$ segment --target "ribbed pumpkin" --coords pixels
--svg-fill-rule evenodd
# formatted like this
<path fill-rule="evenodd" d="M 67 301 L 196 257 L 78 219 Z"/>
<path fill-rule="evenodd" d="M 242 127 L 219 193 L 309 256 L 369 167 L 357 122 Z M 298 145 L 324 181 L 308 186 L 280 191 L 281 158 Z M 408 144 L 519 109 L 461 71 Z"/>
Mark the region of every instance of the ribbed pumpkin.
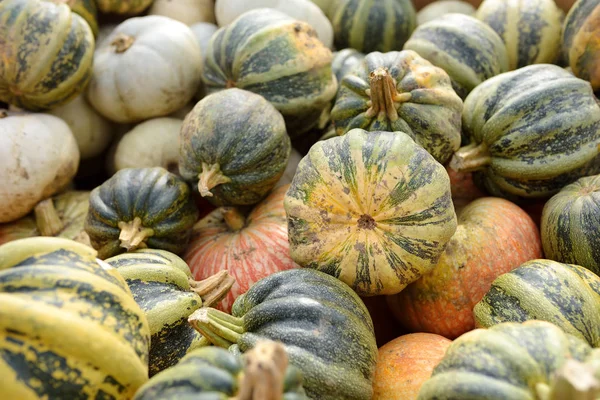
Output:
<path fill-rule="evenodd" d="M 336 77 L 337 81 L 341 83 L 344 76 L 355 68 L 364 58 L 366 55 L 356 50 L 351 48 L 347 48 L 333 53 L 332 69 Z"/>
<path fill-rule="evenodd" d="M 89 24 L 79 15 L 71 11 L 68 5 L 36 0 L 3 0 L 0 4 L 0 37 L 2 41 L 0 48 L 0 101 L 33 111 L 49 110 L 69 101 L 82 91 L 90 79 L 92 70 L 92 62 L 95 45 L 94 36 Z"/>
<path fill-rule="evenodd" d="M 190 189 L 182 179 L 161 167 L 151 168 L 131 168 L 120 170 L 98 187 L 91 192 L 89 209 L 85 224 L 85 229 L 93 246 L 97 249 L 99 258 L 104 259 L 124 252 L 146 247 L 166 250 L 178 254 L 182 252 L 187 245 L 193 224 L 197 221 L 198 213 Z"/>
<path fill-rule="evenodd" d="M 142 311 L 135 302 L 123 278 L 107 264 L 96 260 L 96 252 L 88 246 L 63 238 L 36 237 L 17 240 L 0 246 L 0 370 L 3 376 L 0 388 L 0 399 L 79 399 L 84 398 L 129 400 L 138 388 L 148 380 L 148 349 L 150 342 L 148 323 Z"/>
<path fill-rule="evenodd" d="M 291 257 L 302 266 L 317 269 L 339 278 L 362 296 L 398 293 L 409 284 L 434 268 L 446 245 L 456 230 L 457 219 L 452 205 L 449 180 L 444 167 L 403 132 L 371 132 L 355 129 L 342 136 L 317 142 L 301 161 L 284 201 L 288 222 Z"/>
<path fill-rule="evenodd" d="M 417 12 L 417 25 L 421 25 L 444 15 L 452 13 L 458 13 L 471 16 L 475 14 L 476 9 L 470 2 L 461 0 L 438 0 L 430 3 L 426 1 L 428 4 Z"/>
<path fill-rule="evenodd" d="M 291 149 L 291 143 L 281 114 L 263 97 L 248 91 L 235 88 L 231 88 L 208 96 L 201 100 L 186 117 L 181 128 L 179 168 L 182 177 L 196 186 L 199 194 L 215 205 L 252 205 L 262 200 L 277 182 L 285 170 Z"/>
<path fill-rule="evenodd" d="M 97 5 L 99 10 L 103 13 L 110 13 L 124 15 L 128 16 L 141 14 L 145 10 L 152 4 L 153 0 L 94 0 Z"/>
<path fill-rule="evenodd" d="M 294 19 L 281 12 L 271 9 L 254 9 L 243 14 L 230 24 L 218 30 L 211 38 L 202 77 L 208 94 L 227 88 L 235 87 L 253 92 L 264 97 L 285 117 L 288 133 L 292 136 L 297 136 L 309 130 L 316 125 L 322 112 L 334 97 L 337 89 L 337 83 L 331 69 L 332 52 L 320 42 L 315 31 L 309 24 Z"/>
<path fill-rule="evenodd" d="M 474 89 L 465 100 L 463 114 L 463 128 L 471 143 L 457 151 L 449 164 L 451 168 L 461 172 L 476 171 L 474 179 L 493 196 L 512 198 L 515 202 L 521 198 L 548 198 L 566 185 L 583 176 L 600 173 L 599 143 L 600 139 L 600 107 L 588 82 L 575 77 L 559 66 L 547 64 L 535 64 L 491 78 Z"/>
<path fill-rule="evenodd" d="M 461 140 L 461 113 L 463 105 L 462 101 L 452 88 L 448 74 L 411 50 L 384 53 L 374 52 L 367 55 L 361 64 L 343 78 L 331 115 L 337 134 L 341 135 L 356 127 L 370 131 L 399 131 L 407 133 L 443 164 L 459 148 Z"/>
<path fill-rule="evenodd" d="M 600 274 L 600 175 L 584 177 L 565 187 L 548 201 L 543 208 L 541 223 L 541 235 L 545 257 L 556 261 L 583 266 L 598 275 Z"/>
<path fill-rule="evenodd" d="M 44 0 L 46 1 L 50 1 L 54 3 L 59 4 L 63 3 L 68 5 L 73 12 L 81 16 L 89 25 L 95 37 L 98 33 L 97 10 L 95 0 Z"/>
<path fill-rule="evenodd" d="M 509 60 L 506 48 L 500 36 L 486 24 L 471 16 L 455 13 L 451 13 L 437 18 L 418 27 L 404 46 L 404 49 L 412 50 L 436 66 L 441 68 L 450 76 L 453 88 L 463 100 L 472 89 L 487 79 L 509 70 Z"/>
<path fill-rule="evenodd" d="M 472 309 L 489 290 L 492 283 L 498 276 L 520 266 L 524 262 L 542 257 L 542 249 L 538 227 L 524 210 L 509 201 L 499 198 L 487 197 L 475 200 L 458 212 L 458 229 L 449 242 L 436 267 L 397 295 L 388 297 L 388 301 L 394 314 L 406 328 L 413 332 L 426 332 L 435 333 L 453 339 L 475 328 Z"/>
<path fill-rule="evenodd" d="M 230 315 L 212 308 L 199 308 L 190 318 L 190 323 L 215 345 L 245 352 L 254 347 L 259 340 L 267 339 L 284 343 L 291 363 L 304 373 L 304 387 L 309 398 L 323 400 L 370 400 L 372 395 L 372 380 L 377 358 L 377 348 L 373 331 L 372 321 L 364 304 L 352 289 L 339 280 L 321 272 L 309 269 L 292 269 L 272 274 L 254 284 L 249 291 L 237 298 Z"/>
<path fill-rule="evenodd" d="M 576 265 L 566 264 L 543 259 L 529 261 L 510 272 L 501 275 L 493 281 L 490 289 L 473 310 L 477 327 L 489 327 L 504 322 L 521 322 L 534 319 L 543 320 L 554 323 L 568 333 L 585 340 L 592 346 L 600 347 L 600 278 L 585 268 Z"/>

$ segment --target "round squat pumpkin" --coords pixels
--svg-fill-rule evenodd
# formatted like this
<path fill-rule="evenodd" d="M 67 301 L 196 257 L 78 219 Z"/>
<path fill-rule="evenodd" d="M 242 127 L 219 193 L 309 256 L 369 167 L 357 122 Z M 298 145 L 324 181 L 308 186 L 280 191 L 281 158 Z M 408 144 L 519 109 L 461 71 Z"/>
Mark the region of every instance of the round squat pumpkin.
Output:
<path fill-rule="evenodd" d="M 417 25 L 419 26 L 444 15 L 452 13 L 458 13 L 471 16 L 475 14 L 476 8 L 469 2 L 461 0 L 438 0 L 430 3 L 417 12 Z"/>

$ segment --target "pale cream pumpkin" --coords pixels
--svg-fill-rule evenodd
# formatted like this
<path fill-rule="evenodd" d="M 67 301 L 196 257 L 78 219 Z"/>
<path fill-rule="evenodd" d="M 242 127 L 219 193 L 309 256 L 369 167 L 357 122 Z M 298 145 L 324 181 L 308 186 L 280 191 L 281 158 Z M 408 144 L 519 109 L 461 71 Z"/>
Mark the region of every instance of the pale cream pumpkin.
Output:
<path fill-rule="evenodd" d="M 168 17 L 190 25 L 200 22 L 206 22 L 215 23 L 215 17 L 214 11 L 215 5 L 215 0 L 154 0 L 154 1 L 148 13 L 150 15 L 160 15 Z"/>
<path fill-rule="evenodd" d="M 417 14 L 417 24 L 421 25 L 446 14 L 453 13 L 458 13 L 472 16 L 476 13 L 476 8 L 471 3 L 460 0 L 441 0 L 429 4 L 421 9 Z"/>
<path fill-rule="evenodd" d="M 203 61 L 206 59 L 207 51 L 210 40 L 214 33 L 218 30 L 218 26 L 212 23 L 201 22 L 191 25 L 190 28 L 194 34 L 197 42 L 200 47 Z"/>

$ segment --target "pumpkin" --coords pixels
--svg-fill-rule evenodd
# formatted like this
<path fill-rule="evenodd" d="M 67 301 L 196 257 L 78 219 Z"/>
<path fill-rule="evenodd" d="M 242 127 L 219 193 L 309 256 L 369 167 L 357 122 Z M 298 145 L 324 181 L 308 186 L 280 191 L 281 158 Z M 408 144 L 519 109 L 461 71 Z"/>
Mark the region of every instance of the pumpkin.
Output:
<path fill-rule="evenodd" d="M 545 256 L 550 259 L 564 263 L 580 265 L 600 276 L 600 240 L 598 236 L 600 232 L 600 175 L 581 178 L 575 182 L 563 188 L 546 203 L 543 208 L 541 223 L 541 236 Z"/>
<path fill-rule="evenodd" d="M 85 224 L 85 229 L 94 248 L 98 250 L 98 257 L 103 259 L 140 248 L 152 248 L 165 250 L 178 254 L 182 252 L 187 245 L 192 226 L 196 221 L 198 213 L 189 188 L 180 178 L 161 167 L 150 168 L 128 168 L 119 171 L 91 192 L 89 209 Z"/>
<path fill-rule="evenodd" d="M 132 123 L 169 114 L 189 103 L 201 83 L 202 58 L 193 33 L 185 24 L 163 16 L 152 15 L 127 19 L 116 27 L 102 42 L 95 51 L 92 77 L 86 93 L 87 98 L 96 110 L 105 117 L 115 122 L 124 123 Z"/>
<path fill-rule="evenodd" d="M 336 77 L 337 81 L 341 83 L 343 78 L 355 68 L 359 64 L 364 60 L 365 54 L 351 48 L 347 48 L 333 53 L 332 69 Z"/>
<path fill-rule="evenodd" d="M 311 0 L 311 2 L 317 5 L 323 12 L 329 18 L 334 6 L 336 5 L 336 0 Z"/>
<path fill-rule="evenodd" d="M 46 1 L 50 1 L 56 4 L 67 4 L 73 12 L 81 16 L 89 25 L 91 29 L 94 36 L 96 36 L 98 32 L 97 11 L 95 0 L 44 0 Z"/>
<path fill-rule="evenodd" d="M 600 4 L 595 0 L 577 0 L 570 9 L 564 21 L 562 32 L 562 49 L 565 59 L 575 75 L 590 82 L 595 91 L 600 89 L 600 57 L 597 55 L 600 50 L 600 42 L 598 38 L 600 34 Z"/>
<path fill-rule="evenodd" d="M 118 255 L 104 260 L 117 270 L 127 283 L 134 299 L 144 312 L 149 324 L 151 336 L 149 355 L 149 375 L 153 376 L 159 372 L 174 365 L 191 349 L 210 344 L 186 321 L 190 314 L 201 306 L 210 306 L 222 298 L 228 291 L 235 280 L 225 271 L 200 282 L 193 281 L 189 266 L 180 257 L 167 251 L 154 249 L 140 249 L 133 252 Z"/>
<path fill-rule="evenodd" d="M 451 193 L 453 204 L 456 210 L 460 209 L 472 202 L 474 200 L 486 196 L 486 193 L 479 188 L 475 183 L 471 172 L 457 172 L 450 168 L 446 164 L 445 168 L 450 178 Z"/>
<path fill-rule="evenodd" d="M 160 15 L 168 17 L 189 25 L 202 22 L 211 23 L 215 23 L 215 13 L 214 15 L 215 0 L 153 0 L 150 8 L 148 12 L 149 15 Z"/>
<path fill-rule="evenodd" d="M 274 188 L 290 184 L 295 174 L 298 165 L 303 156 L 299 153 L 296 149 L 292 148 L 290 154 L 287 165 L 285 169 L 283 174 L 275 186 Z"/>
<path fill-rule="evenodd" d="M 189 318 L 190 323 L 215 345 L 245 352 L 251 349 L 261 340 L 266 339 L 281 342 L 288 352 L 290 363 L 301 370 L 304 376 L 304 387 L 309 398 L 323 400 L 370 400 L 372 395 L 372 380 L 377 359 L 377 348 L 373 331 L 372 321 L 364 304 L 352 289 L 337 279 L 319 271 L 301 268 L 276 272 L 257 282 L 248 291 L 237 298 L 233 306 L 231 315 L 212 308 L 199 308 Z"/>
<path fill-rule="evenodd" d="M 229 313 L 236 298 L 247 291 L 255 282 L 275 272 L 298 267 L 291 258 L 289 250 L 287 223 L 283 200 L 289 185 L 284 185 L 274 190 L 246 216 L 239 209 L 231 207 L 221 207 L 211 212 L 194 226 L 190 243 L 183 257 L 189 265 L 196 280 L 205 279 L 221 271 L 228 271 L 235 279 L 233 286 L 225 298 L 218 304 L 217 308 Z"/>
<path fill-rule="evenodd" d="M 82 17 L 75 13 L 65 4 L 55 4 L 51 2 L 32 0 L 5 0 L 0 3 L 0 37 L 2 41 L 0 48 L 0 101 L 31 111 L 46 111 L 66 103 L 81 92 L 90 79 L 92 70 L 92 60 L 95 46 L 94 37 L 90 26 Z"/>
<path fill-rule="evenodd" d="M 492 196 L 503 197 L 517 201 L 528 198 L 548 198 L 566 185 L 583 176 L 600 173 L 600 161 L 598 143 L 600 139 L 600 108 L 589 83 L 573 76 L 559 66 L 547 64 L 535 64 L 490 78 L 474 89 L 465 100 L 463 114 L 463 128 L 471 143 L 455 152 L 449 166 L 458 172 L 474 172 L 474 180 Z"/>
<path fill-rule="evenodd" d="M 568 333 L 585 340 L 592 346 L 596 347 L 600 346 L 600 289 L 600 278 L 588 270 L 580 266 L 541 259 L 528 261 L 515 269 L 498 277 L 493 281 L 490 289 L 473 309 L 476 327 L 489 327 L 504 322 L 521 322 L 533 319 L 548 321 L 555 324 Z"/>
<path fill-rule="evenodd" d="M 76 141 L 67 124 L 58 118 L 48 114 L 9 112 L 0 109 L 0 182 L 0 223 L 12 222 L 30 213 L 39 202 L 57 193 L 66 187 L 77 172 L 80 156 Z"/>
<path fill-rule="evenodd" d="M 331 113 L 331 119 L 339 136 L 352 129 L 357 128 L 373 131 L 399 131 L 407 133 L 429 152 L 441 163 L 445 163 L 460 146 L 461 138 L 461 113 L 463 105 L 462 101 L 452 88 L 448 74 L 411 50 L 383 53 L 375 52 L 368 54 L 359 65 L 343 78 L 340 89 Z"/>
<path fill-rule="evenodd" d="M 507 50 L 500 36 L 486 24 L 471 16 L 455 13 L 451 13 L 439 17 L 427 23 L 418 26 L 404 46 L 404 49 L 412 50 L 436 66 L 441 68 L 450 76 L 454 90 L 463 100 L 470 91 L 485 80 L 504 72 L 508 71 L 509 67 Z"/>
<path fill-rule="evenodd" d="M 248 91 L 234 88 L 214 93 L 202 99 L 186 117 L 181 128 L 179 168 L 182 177 L 195 185 L 200 195 L 216 205 L 249 205 L 256 204 L 265 197 L 281 177 L 286 167 L 291 149 L 290 139 L 287 134 L 284 120 L 280 113 L 263 97 Z"/>
<path fill-rule="evenodd" d="M 589 369 L 596 369 L 600 354 L 597 350 L 592 351 L 589 345 L 566 333 L 553 324 L 543 321 L 528 321 L 523 323 L 503 323 L 487 329 L 477 329 L 463 335 L 450 345 L 443 359 L 434 369 L 431 378 L 423 384 L 418 396 L 418 400 L 449 399 L 493 400 L 520 399 L 557 399 L 596 398 L 585 394 L 586 385 L 595 381 Z M 574 363 L 578 372 L 577 374 L 568 373 Z M 581 388 L 582 393 L 577 393 L 574 388 Z M 581 364 L 586 361 L 592 365 Z"/>
<path fill-rule="evenodd" d="M 127 17 L 140 14 L 146 10 L 155 0 L 94 0 L 96 3 L 98 8 L 101 12 L 106 14 L 108 13 L 122 15 Z"/>
<path fill-rule="evenodd" d="M 473 201 L 458 212 L 458 228 L 446 247 L 436 267 L 397 295 L 388 297 L 390 307 L 403 326 L 413 332 L 427 332 L 441 335 L 453 339 L 475 328 L 475 323 L 472 310 L 487 292 L 496 278 L 530 260 L 542 258 L 542 248 L 538 228 L 526 212 L 511 202 L 500 198 L 484 197 Z"/>
<path fill-rule="evenodd" d="M 385 52 L 400 50 L 415 28 L 416 24 L 416 12 L 411 0 L 338 0 L 332 7 L 330 18 L 333 26 L 335 47 L 339 49 L 353 48 L 365 54 L 376 51 Z"/>
<path fill-rule="evenodd" d="M 476 9 L 470 2 L 459 0 L 438 0 L 427 5 L 418 11 L 416 16 L 417 20 L 417 26 L 421 25 L 444 15 L 452 13 L 458 13 L 471 16 L 475 14 Z"/>
<path fill-rule="evenodd" d="M 7 399 L 76 398 L 109 398 L 119 400 L 130 399 L 138 388 L 148 380 L 148 349 L 150 338 L 148 323 L 142 311 L 133 299 L 125 281 L 113 268 L 95 258 L 96 252 L 90 247 L 65 238 L 36 237 L 16 240 L 0 246 L 0 353 L 0 370 L 3 376 L 0 397 Z"/>
<path fill-rule="evenodd" d="M 194 350 L 187 355 L 175 366 L 159 374 L 145 384 L 136 394 L 133 400 L 177 400 L 183 398 L 197 398 L 265 400 L 307 400 L 302 384 L 302 374 L 296 367 L 289 365 L 287 352 L 281 344 L 270 341 L 262 341 L 252 350 L 242 356 L 231 353 L 224 349 L 212 346 Z"/>
<path fill-rule="evenodd" d="M 194 34 L 197 42 L 200 47 L 201 51 L 201 55 L 203 60 L 203 65 L 207 64 L 206 63 L 206 59 L 208 52 L 208 48 L 210 40 L 214 34 L 218 30 L 218 26 L 212 23 L 201 22 L 190 25 L 190 28 Z"/>
<path fill-rule="evenodd" d="M 336 94 L 337 83 L 331 69 L 332 53 L 318 38 L 316 31 L 307 22 L 299 21 L 275 9 L 254 9 L 243 14 L 232 23 L 219 29 L 213 36 L 210 41 L 202 77 L 208 94 L 228 88 L 234 87 L 252 92 L 264 97 L 284 116 L 288 133 L 292 136 L 299 136 L 314 127 L 318 122 L 323 111 Z"/>
<path fill-rule="evenodd" d="M 351 287 L 361 296 L 398 293 L 409 284 L 434 268 L 446 245 L 456 230 L 457 218 L 452 205 L 449 180 L 443 166 L 406 134 L 401 132 L 371 132 L 355 129 L 343 136 L 317 142 L 301 161 L 284 201 L 287 216 L 291 257 L 301 266 L 320 270 L 338 278 Z"/>
<path fill-rule="evenodd" d="M 452 342 L 442 336 L 428 333 L 414 333 L 401 336 L 380 347 L 378 353 L 378 360 L 373 382 L 374 393 L 373 400 L 412 400 L 416 399 L 421 386 L 431 375 L 433 369 L 441 360 Z"/>

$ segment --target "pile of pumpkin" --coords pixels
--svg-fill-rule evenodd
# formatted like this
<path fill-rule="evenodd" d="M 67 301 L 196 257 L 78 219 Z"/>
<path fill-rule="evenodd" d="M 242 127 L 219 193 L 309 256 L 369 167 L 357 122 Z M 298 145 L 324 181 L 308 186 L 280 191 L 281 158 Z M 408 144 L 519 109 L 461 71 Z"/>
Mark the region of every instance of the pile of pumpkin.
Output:
<path fill-rule="evenodd" d="M 564 11 L 551 0 L 438 1 L 419 9 L 409 0 L 45 0 L 4 0 L 0 2 L 0 280 L 0 399 L 290 399 L 600 399 L 600 103 L 593 91 L 600 89 L 600 1 L 578 0 Z"/>

